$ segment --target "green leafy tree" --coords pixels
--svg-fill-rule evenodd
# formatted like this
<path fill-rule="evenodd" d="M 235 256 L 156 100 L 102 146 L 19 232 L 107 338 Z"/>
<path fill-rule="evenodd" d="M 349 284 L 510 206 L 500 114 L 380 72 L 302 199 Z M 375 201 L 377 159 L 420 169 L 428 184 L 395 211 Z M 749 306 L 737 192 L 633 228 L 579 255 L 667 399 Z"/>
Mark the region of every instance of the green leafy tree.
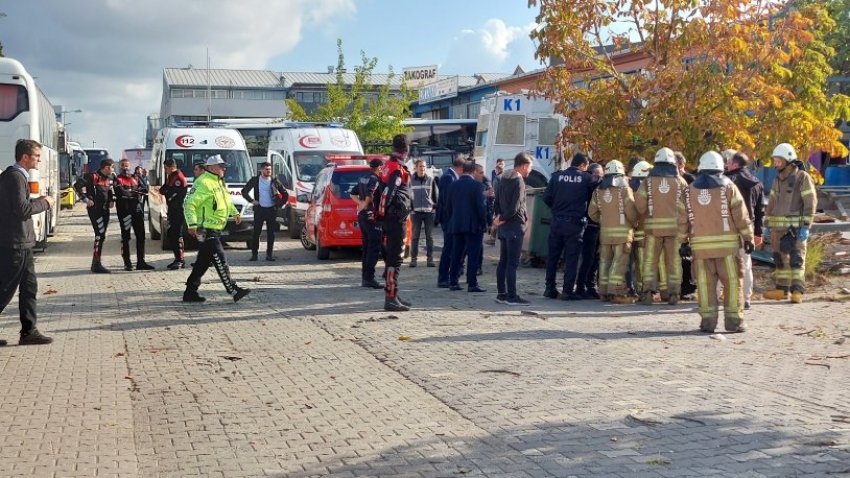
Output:
<path fill-rule="evenodd" d="M 342 51 L 342 39 L 337 40 L 338 58 L 336 73 L 336 81 L 327 85 L 327 101 L 322 104 L 312 113 L 308 113 L 292 99 L 287 100 L 291 118 L 296 121 L 337 122 L 354 131 L 362 142 L 374 145 L 366 148 L 373 152 L 387 152 L 389 143 L 394 135 L 410 131 L 401 123 L 410 113 L 410 103 L 414 97 L 414 93 L 402 83 L 398 91 L 392 91 L 392 82 L 397 77 L 390 66 L 387 82 L 376 89 L 372 81 L 372 77 L 378 61 L 377 57 L 369 57 L 361 50 L 361 63 L 354 68 L 354 82 L 349 85 L 345 83 L 344 73 L 346 69 L 344 55 Z"/>
<path fill-rule="evenodd" d="M 830 63 L 834 71 L 834 75 L 846 77 L 850 76 L 850 0 L 828 0 L 826 3 L 829 14 L 835 23 L 835 28 L 828 36 L 826 40 L 831 47 L 835 49 L 835 54 Z M 809 0 L 812 2 L 822 1 L 824 0 Z"/>

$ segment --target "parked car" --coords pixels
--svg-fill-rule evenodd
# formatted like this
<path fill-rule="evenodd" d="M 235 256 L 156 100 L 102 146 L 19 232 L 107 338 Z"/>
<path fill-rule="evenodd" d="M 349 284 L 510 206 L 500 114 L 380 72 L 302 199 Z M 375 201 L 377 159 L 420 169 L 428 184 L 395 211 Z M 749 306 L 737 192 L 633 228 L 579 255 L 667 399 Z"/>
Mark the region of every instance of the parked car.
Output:
<path fill-rule="evenodd" d="M 369 166 L 330 164 L 317 174 L 314 188 L 310 197 L 301 234 L 302 246 L 308 250 L 315 250 L 318 260 L 326 260 L 330 258 L 331 248 L 362 248 L 362 238 L 358 223 L 356 204 L 350 195 L 351 188 L 364 176 L 370 174 Z M 411 234 L 410 220 L 408 220 L 404 256 L 408 257 Z"/>

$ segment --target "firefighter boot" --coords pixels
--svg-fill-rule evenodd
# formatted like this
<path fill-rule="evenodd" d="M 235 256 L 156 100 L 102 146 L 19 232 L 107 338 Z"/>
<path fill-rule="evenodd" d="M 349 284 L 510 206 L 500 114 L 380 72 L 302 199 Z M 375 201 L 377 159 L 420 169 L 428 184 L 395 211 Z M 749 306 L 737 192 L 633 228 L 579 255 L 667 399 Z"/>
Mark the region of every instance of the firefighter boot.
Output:
<path fill-rule="evenodd" d="M 654 301 L 654 293 L 651 291 L 644 291 L 640 300 L 640 304 L 642 305 L 649 306 L 653 305 Z"/>
<path fill-rule="evenodd" d="M 679 294 L 674 292 L 675 293 L 670 293 L 667 301 L 668 305 L 678 305 L 679 301 Z"/>
<path fill-rule="evenodd" d="M 781 289 L 777 289 L 773 290 L 764 292 L 763 297 L 768 300 L 784 300 L 788 298 L 788 291 Z"/>
<path fill-rule="evenodd" d="M 799 291 L 793 291 L 791 294 L 790 299 L 791 303 L 799 304 L 803 302 L 803 293 Z"/>
<path fill-rule="evenodd" d="M 99 259 L 93 259 L 91 266 L 91 273 L 106 274 L 111 273 L 111 271 L 103 266 L 102 267 L 101 260 Z"/>

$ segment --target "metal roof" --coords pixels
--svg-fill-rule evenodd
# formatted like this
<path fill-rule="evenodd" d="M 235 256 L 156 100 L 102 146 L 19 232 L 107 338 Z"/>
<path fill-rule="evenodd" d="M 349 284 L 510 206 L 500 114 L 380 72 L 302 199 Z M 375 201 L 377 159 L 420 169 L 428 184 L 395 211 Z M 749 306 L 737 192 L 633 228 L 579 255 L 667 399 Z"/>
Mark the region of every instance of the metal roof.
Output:
<path fill-rule="evenodd" d="M 266 89 L 289 88 L 295 85 L 326 85 L 336 81 L 336 73 L 286 72 L 277 72 L 266 70 L 243 70 L 209 69 L 209 77 L 206 69 L 198 68 L 164 68 L 165 83 L 172 87 L 205 87 L 209 84 L 214 87 L 262 88 Z M 506 74 L 485 73 L 477 75 L 459 76 L 459 88 L 471 87 L 481 83 L 510 76 Z M 378 86 L 386 84 L 389 78 L 389 74 L 372 74 L 371 81 L 373 85 Z M 355 83 L 356 73 L 342 73 L 344 83 L 349 85 Z M 396 87 L 401 83 L 402 74 L 395 74 L 391 85 Z M 456 75 L 439 75 L 440 79 L 450 78 Z"/>
<path fill-rule="evenodd" d="M 264 88 L 265 89 L 282 88 L 283 86 L 277 73 L 265 70 L 242 70 L 186 68 L 165 68 L 164 77 L 167 84 L 173 87 L 205 87 L 209 84 L 214 87 Z"/>

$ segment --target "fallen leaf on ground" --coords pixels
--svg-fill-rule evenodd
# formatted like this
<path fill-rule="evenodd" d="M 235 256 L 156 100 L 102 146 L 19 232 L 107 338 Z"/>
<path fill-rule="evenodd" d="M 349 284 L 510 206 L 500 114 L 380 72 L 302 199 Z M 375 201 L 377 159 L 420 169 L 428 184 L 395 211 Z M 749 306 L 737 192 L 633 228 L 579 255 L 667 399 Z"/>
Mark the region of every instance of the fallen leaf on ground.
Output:
<path fill-rule="evenodd" d="M 401 341 L 407 341 L 411 340 L 411 337 L 409 336 L 403 335 L 399 337 L 400 342 Z"/>
<path fill-rule="evenodd" d="M 222 358 L 226 360 L 233 361 L 238 361 L 243 359 L 242 357 L 234 356 L 219 356 Z"/>
<path fill-rule="evenodd" d="M 125 354 L 122 352 L 118 352 L 113 355 L 113 357 L 123 357 Z"/>
<path fill-rule="evenodd" d="M 305 342 L 305 345 L 309 345 L 313 342 L 312 341 L 309 341 Z"/>
<path fill-rule="evenodd" d="M 58 292 L 58 291 L 52 288 L 47 288 L 49 289 L 42 294 L 45 295 L 50 295 L 57 294 Z"/>

